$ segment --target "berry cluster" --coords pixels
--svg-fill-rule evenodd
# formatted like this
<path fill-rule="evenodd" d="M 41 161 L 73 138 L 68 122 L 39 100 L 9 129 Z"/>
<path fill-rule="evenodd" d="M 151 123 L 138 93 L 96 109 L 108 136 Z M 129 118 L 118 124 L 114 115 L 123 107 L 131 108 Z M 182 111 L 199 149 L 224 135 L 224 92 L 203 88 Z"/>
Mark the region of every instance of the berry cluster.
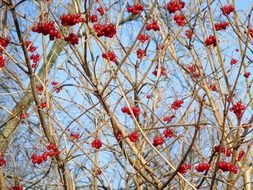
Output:
<path fill-rule="evenodd" d="M 32 53 L 38 48 L 34 46 L 32 42 L 33 41 L 27 40 L 25 41 L 25 45 L 28 51 Z"/>
<path fill-rule="evenodd" d="M 21 185 L 15 185 L 17 186 L 13 186 L 10 190 L 23 190 L 23 186 Z"/>
<path fill-rule="evenodd" d="M 206 38 L 205 42 L 204 42 L 206 46 L 209 46 L 213 45 L 214 47 L 218 44 L 217 43 L 215 36 L 211 35 L 207 38 Z"/>
<path fill-rule="evenodd" d="M 175 23 L 176 22 L 178 26 L 184 26 L 185 25 L 187 21 L 186 22 L 186 18 L 183 14 L 179 13 L 180 14 L 175 14 L 173 20 L 174 18 Z"/>
<path fill-rule="evenodd" d="M 132 107 L 131 109 L 135 117 L 138 117 L 139 116 L 141 112 L 140 113 L 140 108 L 136 106 Z M 129 107 L 127 106 L 125 106 L 121 108 L 121 110 L 123 113 L 127 113 L 128 115 L 132 115 Z"/>
<path fill-rule="evenodd" d="M 209 163 L 199 163 L 195 168 L 197 172 L 200 172 L 209 171 L 209 170 L 211 166 Z"/>
<path fill-rule="evenodd" d="M 188 65 L 186 66 L 188 71 L 191 75 L 193 78 L 197 78 L 200 77 L 200 72 L 197 65 L 195 64 L 190 64 L 192 65 Z"/>
<path fill-rule="evenodd" d="M 149 30 L 160 31 L 160 26 L 159 28 L 158 22 L 159 21 L 155 20 L 153 22 L 146 25 L 146 28 L 149 32 Z"/>
<path fill-rule="evenodd" d="M 102 141 L 101 143 L 100 139 L 94 139 L 92 143 L 91 142 L 92 147 L 96 149 L 100 149 L 102 145 Z"/>
<path fill-rule="evenodd" d="M 237 59 L 233 58 L 232 58 L 230 62 L 230 65 L 234 65 L 239 61 Z"/>
<path fill-rule="evenodd" d="M 73 45 L 77 45 L 78 43 L 78 35 L 74 33 L 69 33 L 67 37 L 64 38 L 65 41 Z"/>
<path fill-rule="evenodd" d="M 244 75 L 245 78 L 250 78 L 248 77 L 252 74 L 249 72 L 245 72 Z"/>
<path fill-rule="evenodd" d="M 115 54 L 114 51 L 109 51 L 106 53 L 102 53 L 102 58 L 107 59 L 105 60 L 111 61 L 115 63 L 117 62 L 117 59 Z"/>
<path fill-rule="evenodd" d="M 128 12 L 133 14 L 136 15 L 140 14 L 144 9 L 144 6 L 140 4 L 135 4 L 137 5 L 129 6 L 127 9 Z"/>
<path fill-rule="evenodd" d="M 217 91 L 217 88 L 215 84 L 210 84 L 209 89 L 212 91 Z"/>
<path fill-rule="evenodd" d="M 64 14 L 60 16 L 61 24 L 64 26 L 73 26 L 79 23 L 81 23 L 85 21 L 84 18 L 81 17 L 81 14 Z"/>
<path fill-rule="evenodd" d="M 115 137 L 118 142 L 121 141 L 121 140 L 123 136 L 122 132 L 119 130 L 118 129 L 115 133 Z"/>
<path fill-rule="evenodd" d="M 129 140 L 132 142 L 136 142 L 138 140 L 139 134 L 138 133 L 134 131 L 135 132 L 130 133 L 128 136 Z"/>
<path fill-rule="evenodd" d="M 228 157 L 232 156 L 231 155 L 231 152 L 229 148 L 229 147 L 224 146 L 226 147 L 218 145 L 217 145 L 215 146 L 214 147 L 214 152 L 217 153 L 222 153 L 226 155 Z"/>
<path fill-rule="evenodd" d="M 161 67 L 161 69 L 160 73 L 161 71 L 160 75 L 162 76 L 166 76 L 166 69 L 163 67 Z M 158 67 L 156 67 L 156 69 L 151 73 L 156 76 L 158 75 Z"/>
<path fill-rule="evenodd" d="M 44 92 L 44 88 L 41 84 L 40 86 L 36 86 L 36 90 L 38 94 L 42 94 Z"/>
<path fill-rule="evenodd" d="M 62 90 L 62 86 L 60 86 L 59 82 L 57 82 L 53 81 L 52 83 L 51 81 L 51 84 L 56 92 L 57 93 L 58 93 Z"/>
<path fill-rule="evenodd" d="M 145 41 L 148 41 L 150 39 L 148 35 L 144 34 L 139 34 L 137 38 L 141 43 L 145 43 Z"/>
<path fill-rule="evenodd" d="M 93 23 L 98 21 L 98 18 L 96 14 L 92 14 L 88 16 L 89 21 Z"/>
<path fill-rule="evenodd" d="M 235 7 L 232 5 L 226 5 L 221 8 L 223 15 L 227 16 L 231 13 L 235 11 Z"/>
<path fill-rule="evenodd" d="M 180 11 L 184 8 L 185 4 L 183 1 L 179 0 L 171 0 L 171 1 L 167 3 L 167 9 L 169 12 L 170 13 L 175 13 L 176 11 Z"/>
<path fill-rule="evenodd" d="M 41 102 L 40 107 L 40 109 L 42 109 L 46 108 L 47 104 L 46 102 Z"/>
<path fill-rule="evenodd" d="M 218 163 L 218 169 L 220 169 L 224 172 L 229 171 L 235 174 L 239 173 L 238 172 L 238 170 L 236 166 L 231 163 L 223 161 L 222 161 Z"/>
<path fill-rule="evenodd" d="M 193 38 L 192 37 L 192 31 L 189 29 L 188 28 L 185 32 L 185 36 L 189 39 Z"/>
<path fill-rule="evenodd" d="M 27 112 L 23 111 L 20 115 L 20 119 L 24 120 L 25 119 L 29 117 L 29 114 Z"/>
<path fill-rule="evenodd" d="M 214 24 L 215 28 L 216 31 L 223 30 L 225 30 L 229 25 L 229 23 L 227 22 L 218 22 L 220 23 L 216 23 Z"/>
<path fill-rule="evenodd" d="M 179 168 L 178 172 L 182 174 L 184 174 L 188 172 L 188 170 L 190 170 L 192 166 L 191 164 L 182 164 Z"/>
<path fill-rule="evenodd" d="M 0 55 L 0 69 L 4 67 L 5 65 L 5 60 L 3 56 L 4 55 Z"/>
<path fill-rule="evenodd" d="M 5 166 L 6 165 L 6 161 L 3 157 L 2 153 L 0 153 L 0 167 Z"/>
<path fill-rule="evenodd" d="M 80 135 L 79 133 L 71 132 L 70 134 L 70 138 L 73 140 L 75 140 L 79 139 Z"/>
<path fill-rule="evenodd" d="M 137 54 L 137 58 L 140 59 L 141 59 L 146 56 L 146 51 L 141 49 L 138 49 L 136 53 Z"/>
<path fill-rule="evenodd" d="M 241 150 L 238 155 L 236 161 L 240 162 L 242 158 L 245 154 L 245 151 L 243 150 Z"/>
<path fill-rule="evenodd" d="M 165 129 L 163 132 L 165 138 L 171 138 L 175 136 L 175 135 L 172 130 L 168 129 Z"/>
<path fill-rule="evenodd" d="M 33 153 L 31 157 L 33 165 L 34 164 L 40 164 L 45 161 L 47 161 L 48 157 L 52 157 L 56 156 L 56 157 L 60 155 L 60 152 L 56 146 L 57 145 L 55 145 L 52 143 L 51 143 L 46 147 L 48 151 L 45 152 L 41 155 L 39 155 L 35 153 Z"/>
<path fill-rule="evenodd" d="M 174 115 L 164 117 L 163 120 L 164 122 L 169 123 L 171 122 L 174 117 L 175 119 L 175 115 L 173 114 Z"/>
<path fill-rule="evenodd" d="M 153 146 L 163 145 L 161 144 L 163 144 L 165 140 L 163 136 L 155 136 L 154 140 L 153 138 L 153 144 L 152 142 Z"/>
<path fill-rule="evenodd" d="M 5 38 L 4 38 L 0 36 L 0 51 L 1 53 L 3 49 L 7 49 L 6 48 L 10 42 L 10 38 L 9 37 Z"/>
<path fill-rule="evenodd" d="M 49 33 L 49 36 L 50 40 L 54 40 L 55 38 L 57 39 L 61 38 L 61 36 L 58 30 L 55 28 L 54 23 L 53 21 L 48 21 L 50 22 L 40 22 L 36 25 L 32 27 L 32 31 L 34 32 L 41 33 L 44 35 L 48 35 Z"/>
<path fill-rule="evenodd" d="M 36 54 L 32 54 L 30 57 L 31 60 L 33 61 L 32 68 L 36 68 L 38 65 L 38 63 L 40 59 L 40 56 L 37 52 Z"/>
<path fill-rule="evenodd" d="M 237 102 L 235 105 L 234 103 L 230 109 L 231 112 L 232 110 L 237 117 L 239 120 L 241 118 L 246 108 L 243 104 L 242 102 Z"/>
<path fill-rule="evenodd" d="M 114 25 L 110 23 L 111 24 L 94 24 L 93 28 L 97 34 L 98 38 L 99 37 L 103 36 L 111 38 L 116 34 L 116 29 L 115 25 Z"/>
<path fill-rule="evenodd" d="M 102 7 L 98 7 L 97 10 L 102 17 L 105 13 L 105 10 L 107 10 Z"/>
<path fill-rule="evenodd" d="M 177 110 L 181 107 L 184 102 L 184 100 L 176 100 L 172 103 L 171 107 L 172 109 Z"/>

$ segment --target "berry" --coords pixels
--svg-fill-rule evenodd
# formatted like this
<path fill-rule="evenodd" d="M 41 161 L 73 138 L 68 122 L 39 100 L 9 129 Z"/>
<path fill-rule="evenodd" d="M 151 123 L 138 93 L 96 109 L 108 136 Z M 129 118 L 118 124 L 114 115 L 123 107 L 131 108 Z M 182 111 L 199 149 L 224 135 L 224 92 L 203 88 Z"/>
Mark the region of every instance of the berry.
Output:
<path fill-rule="evenodd" d="M 245 72 L 244 75 L 245 78 L 250 78 L 248 77 L 252 74 L 249 72 Z"/>
<path fill-rule="evenodd" d="M 189 39 L 193 38 L 192 37 L 192 31 L 189 29 L 188 28 L 185 32 L 185 36 Z"/>
<path fill-rule="evenodd" d="M 121 140 L 123 136 L 122 132 L 118 130 L 119 131 L 116 131 L 115 135 L 116 139 L 118 142 L 121 141 Z"/>
<path fill-rule="evenodd" d="M 227 16 L 231 13 L 235 11 L 235 7 L 232 5 L 226 5 L 221 8 L 223 15 Z"/>
<path fill-rule="evenodd" d="M 229 171 L 235 174 L 239 173 L 238 172 L 238 170 L 236 166 L 231 163 L 223 161 L 222 161 L 218 163 L 218 169 L 220 169 L 224 172 Z"/>
<path fill-rule="evenodd" d="M 46 102 L 41 102 L 40 108 L 42 109 L 46 108 L 47 105 Z"/>
<path fill-rule="evenodd" d="M 178 172 L 182 174 L 188 173 L 187 172 L 190 168 L 191 170 L 192 165 L 190 164 L 182 164 L 179 168 Z"/>
<path fill-rule="evenodd" d="M 105 9 L 101 8 L 103 7 L 98 7 L 97 10 L 100 14 L 102 17 L 105 13 Z"/>
<path fill-rule="evenodd" d="M 140 108 L 136 106 L 135 106 L 131 108 L 133 113 L 135 117 L 138 117 L 139 116 L 141 112 L 140 113 Z M 132 115 L 130 110 L 131 109 L 126 106 L 125 106 L 121 108 L 121 111 L 124 113 L 126 113 L 131 116 Z"/>
<path fill-rule="evenodd" d="M 146 97 L 147 99 L 151 99 L 151 95 L 149 94 L 147 94 Z"/>
<path fill-rule="evenodd" d="M 171 1 L 167 3 L 167 9 L 169 12 L 170 13 L 175 13 L 176 11 L 180 11 L 184 8 L 185 4 L 183 1 L 179 0 L 171 0 Z"/>
<path fill-rule="evenodd" d="M 13 186 L 10 190 L 23 190 L 23 186 L 21 185 L 15 185 L 17 186 Z"/>
<path fill-rule="evenodd" d="M 0 51 L 1 53 L 3 49 L 7 49 L 5 48 L 9 45 L 10 41 L 10 38 L 9 37 L 5 38 L 4 38 L 0 36 Z"/>
<path fill-rule="evenodd" d="M 0 153 L 0 167 L 5 166 L 6 165 L 6 161 L 3 157 L 2 153 Z"/>
<path fill-rule="evenodd" d="M 166 139 L 167 138 L 171 138 L 175 136 L 175 134 L 169 129 L 165 129 L 163 132 L 163 133 Z"/>
<path fill-rule="evenodd" d="M 144 42 L 149 40 L 149 36 L 145 34 L 139 34 L 137 38 L 141 43 L 146 43 Z"/>
<path fill-rule="evenodd" d="M 242 158 L 245 154 L 245 151 L 243 150 L 241 150 L 238 155 L 236 161 L 240 162 Z"/>
<path fill-rule="evenodd" d="M 59 82 L 51 82 L 51 84 L 56 92 L 57 93 L 58 93 L 62 90 L 62 86 L 59 85 Z"/>
<path fill-rule="evenodd" d="M 4 55 L 0 55 L 0 69 L 4 67 L 5 65 L 5 60 L 3 56 Z"/>
<path fill-rule="evenodd" d="M 161 66 L 161 71 L 160 75 L 162 76 L 166 76 L 166 69 L 162 67 Z M 156 67 L 156 70 L 151 73 L 156 76 L 158 75 L 158 69 L 157 71 L 158 67 Z"/>
<path fill-rule="evenodd" d="M 237 102 L 235 105 L 234 103 L 230 109 L 231 112 L 232 110 L 237 117 L 239 120 L 241 118 L 246 108 L 243 104 L 242 102 Z"/>
<path fill-rule="evenodd" d="M 61 38 L 61 36 L 58 30 L 55 28 L 54 23 L 53 21 L 48 21 L 50 22 L 40 22 L 36 25 L 32 27 L 32 31 L 34 32 L 41 33 L 44 35 L 49 35 L 49 37 L 51 41 L 55 39 L 55 38 L 57 39 Z"/>
<path fill-rule="evenodd" d="M 227 22 L 218 22 L 220 23 L 216 23 L 214 24 L 215 28 L 216 31 L 223 30 L 225 30 L 229 25 L 229 23 Z"/>
<path fill-rule="evenodd" d="M 67 37 L 64 38 L 65 41 L 73 45 L 77 45 L 78 43 L 78 35 L 74 33 L 69 33 Z"/>
<path fill-rule="evenodd" d="M 137 58 L 140 59 L 141 59 L 146 56 L 146 51 L 141 49 L 138 49 L 136 53 L 137 53 Z"/>
<path fill-rule="evenodd" d="M 98 18 L 96 14 L 93 14 L 88 16 L 89 21 L 93 23 L 98 21 Z"/>
<path fill-rule="evenodd" d="M 72 140 L 76 140 L 81 136 L 79 135 L 81 134 L 72 132 L 71 134 L 70 132 L 70 137 Z"/>
<path fill-rule="evenodd" d="M 200 163 L 194 168 L 198 171 L 196 172 L 200 172 L 209 171 L 209 170 L 211 166 L 209 163 Z"/>
<path fill-rule="evenodd" d="M 176 100 L 172 103 L 171 107 L 172 109 L 177 110 L 181 107 L 184 102 L 184 100 Z"/>
<path fill-rule="evenodd" d="M 105 60 L 111 61 L 115 63 L 117 63 L 117 59 L 115 54 L 114 51 L 109 51 L 106 53 L 102 53 L 102 58 L 107 59 Z"/>
<path fill-rule="evenodd" d="M 64 14 L 60 16 L 61 24 L 64 26 L 73 26 L 79 23 L 83 23 L 84 22 L 84 18 L 81 17 L 81 14 Z"/>
<path fill-rule="evenodd" d="M 205 42 L 204 42 L 206 46 L 209 46 L 213 45 L 214 47 L 218 44 L 217 43 L 215 36 L 211 35 L 207 38 L 206 38 Z"/>
<path fill-rule="evenodd" d="M 111 24 L 94 24 L 93 28 L 95 31 L 98 37 L 104 36 L 107 37 L 112 38 L 116 33 L 116 29 L 115 25 L 114 25 L 110 23 Z"/>
<path fill-rule="evenodd" d="M 100 139 L 96 139 L 94 140 L 93 140 L 92 144 L 91 142 L 92 147 L 96 149 L 100 149 L 102 145 L 102 141 L 101 143 Z"/>
<path fill-rule="evenodd" d="M 236 59 L 232 58 L 230 62 L 230 65 L 234 65 L 239 61 Z"/>
<path fill-rule="evenodd" d="M 139 136 L 137 132 L 133 131 L 135 132 L 130 133 L 128 136 L 128 137 L 131 142 L 136 142 L 138 140 L 138 136 Z"/>
<path fill-rule="evenodd" d="M 157 20 L 154 20 L 153 22 L 146 25 L 146 28 L 149 32 L 149 30 L 160 31 L 160 28 L 158 24 Z"/>
<path fill-rule="evenodd" d="M 209 89 L 213 91 L 217 91 L 217 88 L 215 84 L 211 84 L 209 87 Z"/>
<path fill-rule="evenodd" d="M 155 136 L 155 138 L 153 140 L 153 146 L 163 145 L 161 144 L 163 144 L 165 140 L 163 136 Z"/>
<path fill-rule="evenodd" d="M 171 122 L 174 117 L 175 119 L 175 115 L 173 114 L 174 115 L 164 117 L 163 120 L 164 122 L 169 123 Z"/>
<path fill-rule="evenodd" d="M 26 40 L 25 43 L 25 45 L 28 51 L 32 53 L 38 48 L 34 46 L 33 45 L 32 41 L 28 40 Z"/>
<path fill-rule="evenodd" d="M 128 12 L 133 14 L 136 15 L 140 14 L 144 9 L 144 6 L 140 4 L 135 4 L 137 5 L 129 6 L 127 9 Z"/>
<path fill-rule="evenodd" d="M 195 64 L 191 64 L 193 65 L 188 65 L 186 66 L 188 71 L 191 75 L 193 78 L 197 78 L 200 77 L 200 72 L 197 65 Z"/>
<path fill-rule="evenodd" d="M 224 147 L 219 145 L 215 145 L 217 146 L 214 146 L 214 152 L 217 153 L 223 153 L 228 157 L 232 156 L 231 155 L 231 152 L 229 148 L 228 147 Z"/>
<path fill-rule="evenodd" d="M 173 20 L 174 18 L 175 23 L 176 22 L 178 26 L 184 26 L 185 25 L 187 21 L 186 22 L 186 18 L 183 14 L 179 13 L 180 14 L 175 14 Z"/>
<path fill-rule="evenodd" d="M 40 59 L 40 56 L 37 52 L 36 54 L 32 54 L 30 57 L 30 59 L 34 62 L 32 63 L 37 64 L 38 63 Z"/>

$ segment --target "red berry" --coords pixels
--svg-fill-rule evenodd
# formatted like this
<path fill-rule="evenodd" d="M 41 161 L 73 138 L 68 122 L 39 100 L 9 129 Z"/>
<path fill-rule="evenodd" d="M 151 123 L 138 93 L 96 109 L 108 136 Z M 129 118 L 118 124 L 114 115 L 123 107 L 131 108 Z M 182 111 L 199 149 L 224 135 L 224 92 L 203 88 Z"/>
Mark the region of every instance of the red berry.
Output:
<path fill-rule="evenodd" d="M 232 110 L 237 117 L 239 119 L 242 117 L 244 112 L 246 108 L 243 104 L 242 102 L 237 102 L 235 105 L 234 103 L 230 109 L 231 112 Z"/>
<path fill-rule="evenodd" d="M 173 18 L 175 22 L 176 22 L 178 26 L 184 26 L 185 25 L 187 21 L 186 22 L 186 18 L 183 14 L 179 13 L 177 15 L 177 12 L 174 16 L 174 18 Z"/>
<path fill-rule="evenodd" d="M 209 170 L 211 166 L 209 163 L 200 163 L 194 168 L 199 172 L 209 171 Z"/>
<path fill-rule="evenodd" d="M 141 59 L 146 56 L 146 51 L 144 50 L 138 49 L 136 53 L 137 53 L 137 58 L 140 59 Z"/>
<path fill-rule="evenodd" d="M 169 129 L 165 129 L 163 132 L 163 133 L 165 137 L 166 138 L 170 138 L 175 136 L 175 134 Z"/>
<path fill-rule="evenodd" d="M 129 6 L 127 9 L 128 12 L 133 14 L 136 15 L 140 14 L 144 9 L 144 6 L 140 4 L 135 4 L 137 5 Z"/>
<path fill-rule="evenodd" d="M 107 61 L 113 61 L 111 62 L 117 63 L 117 59 L 115 53 L 113 51 L 109 51 L 106 53 L 102 53 L 102 58 L 109 60 Z"/>
<path fill-rule="evenodd" d="M 227 16 L 231 13 L 235 11 L 235 7 L 232 5 L 226 5 L 221 8 L 222 12 L 225 16 Z"/>
<path fill-rule="evenodd" d="M 209 46 L 213 45 L 214 47 L 218 44 L 217 43 L 215 36 L 211 35 L 205 40 L 205 45 L 208 46 Z"/>
<path fill-rule="evenodd" d="M 0 55 L 0 69 L 4 67 L 5 65 L 5 60 L 3 56 L 4 55 Z"/>
<path fill-rule="evenodd" d="M 160 31 L 160 28 L 158 24 L 157 20 L 154 20 L 153 22 L 146 25 L 146 28 L 149 32 L 149 30 Z"/>
<path fill-rule="evenodd" d="M 153 145 L 155 146 L 162 145 L 163 144 L 165 139 L 163 138 L 165 137 L 159 136 L 155 136 L 155 138 L 153 140 Z"/>
<path fill-rule="evenodd" d="M 248 77 L 252 74 L 249 72 L 245 72 L 244 75 L 245 78 L 250 78 Z"/>
<path fill-rule="evenodd" d="M 176 100 L 172 103 L 171 107 L 172 109 L 177 110 L 181 107 L 184 102 L 184 100 Z"/>
<path fill-rule="evenodd" d="M 237 59 L 232 58 L 230 62 L 231 65 L 235 65 L 238 61 Z"/>
<path fill-rule="evenodd" d="M 96 139 L 94 140 L 93 140 L 92 144 L 91 142 L 92 147 L 96 149 L 100 149 L 102 145 L 102 141 L 101 143 L 100 139 Z"/>
<path fill-rule="evenodd" d="M 180 11 L 184 8 L 185 4 L 183 1 L 179 0 L 171 0 L 171 1 L 167 3 L 167 9 L 169 12 L 170 13 L 175 13 L 176 11 Z"/>
<path fill-rule="evenodd" d="M 190 164 L 182 164 L 179 168 L 178 172 L 182 174 L 183 174 L 187 173 L 190 168 L 191 170 L 192 165 Z"/>
<path fill-rule="evenodd" d="M 65 41 L 73 45 L 77 45 L 78 43 L 78 35 L 74 33 L 69 33 L 69 35 L 63 39 L 65 40 Z"/>
<path fill-rule="evenodd" d="M 136 142 L 138 140 L 138 136 L 139 136 L 137 132 L 133 131 L 135 132 L 130 133 L 128 136 L 128 137 L 131 142 Z"/>
<path fill-rule="evenodd" d="M 227 22 L 218 22 L 220 23 L 216 23 L 214 24 L 215 28 L 216 31 L 223 30 L 225 30 L 229 25 L 229 23 Z"/>

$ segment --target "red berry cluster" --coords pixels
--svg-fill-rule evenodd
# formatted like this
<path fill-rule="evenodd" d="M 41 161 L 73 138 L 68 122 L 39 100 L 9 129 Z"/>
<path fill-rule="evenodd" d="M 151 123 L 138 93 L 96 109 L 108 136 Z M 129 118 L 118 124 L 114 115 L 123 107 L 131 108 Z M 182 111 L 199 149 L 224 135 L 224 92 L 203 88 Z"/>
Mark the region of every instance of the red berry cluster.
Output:
<path fill-rule="evenodd" d="M 122 132 L 119 130 L 118 129 L 115 133 L 115 137 L 118 142 L 121 141 L 121 140 L 123 136 Z"/>
<path fill-rule="evenodd" d="M 171 1 L 167 3 L 167 9 L 169 12 L 170 13 L 175 13 L 176 11 L 180 11 L 184 8 L 185 4 L 183 1 L 179 0 L 171 0 Z"/>
<path fill-rule="evenodd" d="M 189 29 L 188 28 L 185 32 L 185 36 L 189 39 L 193 38 L 192 37 L 192 31 Z"/>
<path fill-rule="evenodd" d="M 146 25 L 146 28 L 149 32 L 149 30 L 160 31 L 160 26 L 159 28 L 158 22 L 159 21 L 155 20 L 153 22 Z"/>
<path fill-rule="evenodd" d="M 38 94 L 42 94 L 44 92 L 44 88 L 41 84 L 40 86 L 36 86 L 36 90 Z"/>
<path fill-rule="evenodd" d="M 17 186 L 13 186 L 10 190 L 23 190 L 23 186 L 21 185 L 15 185 Z"/>
<path fill-rule="evenodd" d="M 214 24 L 215 28 L 216 31 L 223 30 L 225 30 L 229 25 L 229 23 L 227 22 L 218 22 L 220 23 L 216 23 Z"/>
<path fill-rule="evenodd" d="M 0 37 L 0 51 L 1 53 L 3 49 L 7 49 L 6 48 L 10 42 L 10 38 L 8 37 L 6 38 Z"/>
<path fill-rule="evenodd" d="M 146 56 L 146 51 L 141 49 L 138 49 L 136 53 L 137 54 L 137 58 L 140 59 L 141 59 Z"/>
<path fill-rule="evenodd" d="M 134 131 L 135 132 L 130 133 L 128 136 L 129 140 L 132 142 L 136 142 L 138 140 L 139 134 L 138 133 Z"/>
<path fill-rule="evenodd" d="M 243 150 L 241 150 L 238 155 L 236 161 L 240 162 L 242 158 L 245 154 L 245 151 Z"/>
<path fill-rule="evenodd" d="M 163 136 L 155 136 L 154 140 L 153 138 L 153 144 L 152 142 L 153 146 L 163 145 L 161 144 L 163 144 L 165 140 Z"/>
<path fill-rule="evenodd" d="M 209 89 L 212 91 L 217 91 L 217 88 L 215 84 L 210 84 Z"/>
<path fill-rule="evenodd" d="M 173 114 L 174 115 L 164 117 L 163 120 L 164 122 L 169 123 L 171 122 L 174 117 L 175 119 L 175 115 Z"/>
<path fill-rule="evenodd" d="M 209 171 L 209 170 L 211 166 L 209 163 L 199 163 L 195 168 L 197 172 L 200 172 Z"/>
<path fill-rule="evenodd" d="M 47 161 L 48 157 L 52 157 L 56 156 L 56 157 L 60 155 L 60 151 L 58 149 L 55 144 L 51 143 L 46 147 L 48 151 L 45 152 L 41 155 L 39 155 L 35 153 L 33 153 L 31 157 L 33 165 L 34 164 L 40 164 L 45 161 Z"/>
<path fill-rule="evenodd" d="M 174 16 L 174 18 L 173 18 L 175 22 L 176 22 L 178 26 L 184 26 L 185 25 L 187 21 L 186 22 L 186 17 L 182 14 L 181 13 L 177 14 L 177 12 Z"/>
<path fill-rule="evenodd" d="M 88 16 L 89 21 L 93 23 L 98 21 L 98 18 L 96 14 L 92 14 Z"/>
<path fill-rule="evenodd" d="M 171 138 L 175 136 L 175 135 L 172 130 L 168 129 L 165 129 L 163 132 L 165 138 Z"/>
<path fill-rule="evenodd" d="M 131 109 L 135 117 L 138 117 L 139 116 L 141 112 L 140 113 L 140 108 L 136 106 L 132 107 Z M 126 114 L 131 115 L 131 112 L 129 107 L 127 106 L 125 106 L 121 108 L 121 111 L 124 113 L 128 113 Z"/>
<path fill-rule="evenodd" d="M 204 42 L 206 46 L 209 46 L 213 45 L 214 47 L 218 44 L 217 43 L 215 36 L 211 35 L 207 38 L 206 38 L 205 42 Z"/>
<path fill-rule="evenodd" d="M 32 31 L 34 32 L 41 33 L 44 35 L 48 35 L 49 33 L 49 36 L 50 40 L 54 40 L 55 38 L 57 39 L 61 38 L 61 36 L 58 30 L 55 28 L 54 23 L 53 21 L 48 21 L 50 22 L 40 22 L 36 25 L 32 27 Z"/>
<path fill-rule="evenodd" d="M 114 25 L 110 23 L 111 24 L 94 24 L 93 28 L 97 34 L 98 38 L 99 37 L 103 36 L 111 38 L 116 34 L 116 29 L 115 25 Z"/>
<path fill-rule="evenodd" d="M 3 157 L 2 153 L 0 153 L 0 167 L 5 166 L 6 165 L 6 161 Z"/>
<path fill-rule="evenodd" d="M 33 42 L 29 40 L 26 40 L 25 43 L 25 45 L 28 51 L 32 53 L 38 48 L 34 46 L 33 47 Z"/>
<path fill-rule="evenodd" d="M 244 75 L 245 78 L 250 78 L 248 77 L 252 74 L 249 72 L 245 72 Z"/>
<path fill-rule="evenodd" d="M 141 43 L 145 43 L 145 41 L 148 41 L 150 39 L 148 35 L 144 34 L 139 34 L 137 38 Z"/>
<path fill-rule="evenodd" d="M 231 155 L 231 152 L 229 148 L 229 147 L 224 146 L 226 147 L 218 145 L 217 145 L 215 146 L 214 147 L 214 152 L 217 153 L 223 153 L 228 157 L 232 156 Z"/>
<path fill-rule="evenodd" d="M 197 65 L 195 64 L 190 64 L 192 65 L 188 65 L 186 66 L 188 71 L 191 75 L 193 78 L 197 78 L 200 77 L 200 72 Z"/>
<path fill-rule="evenodd" d="M 149 95 L 148 93 L 146 96 L 147 99 L 150 99 L 151 97 L 150 93 Z"/>
<path fill-rule="evenodd" d="M 140 14 L 144 9 L 144 6 L 141 4 L 134 4 L 136 5 L 129 6 L 127 9 L 128 12 L 133 14 L 136 15 Z"/>
<path fill-rule="evenodd" d="M 102 145 L 102 141 L 101 143 L 100 139 L 94 139 L 92 143 L 91 142 L 92 147 L 96 149 L 100 149 Z"/>
<path fill-rule="evenodd" d="M 29 117 L 29 114 L 27 112 L 23 111 L 20 115 L 20 119 L 24 119 L 23 120 Z"/>
<path fill-rule="evenodd" d="M 225 16 L 227 16 L 231 13 L 235 11 L 235 7 L 232 5 L 226 5 L 221 8 L 222 12 Z"/>
<path fill-rule="evenodd" d="M 81 23 L 85 21 L 84 18 L 81 17 L 81 14 L 64 14 L 60 16 L 61 24 L 64 26 L 73 26 L 79 23 Z"/>
<path fill-rule="evenodd" d="M 161 67 L 161 69 L 160 73 L 161 71 L 160 75 L 162 76 L 166 76 L 166 69 L 163 67 Z M 156 67 L 156 69 L 151 73 L 156 76 L 158 75 L 158 67 Z"/>
<path fill-rule="evenodd" d="M 0 69 L 4 67 L 5 65 L 5 60 L 3 56 L 4 55 L 0 55 Z"/>
<path fill-rule="evenodd" d="M 78 133 L 71 132 L 70 134 L 70 138 L 73 140 L 77 140 L 80 136 L 80 134 Z"/>
<path fill-rule="evenodd" d="M 77 45 L 78 43 L 78 35 L 74 33 L 69 33 L 67 37 L 64 38 L 65 41 L 73 45 Z"/>
<path fill-rule="evenodd" d="M 46 102 L 41 102 L 40 107 L 42 109 L 46 108 L 47 104 Z"/>
<path fill-rule="evenodd" d="M 231 65 L 235 65 L 238 61 L 237 59 L 233 58 L 232 58 L 230 62 Z"/>
<path fill-rule="evenodd" d="M 52 83 L 51 81 L 51 84 L 56 92 L 57 93 L 58 93 L 62 90 L 62 86 L 59 85 L 59 82 L 57 82 L 53 81 Z"/>
<path fill-rule="evenodd" d="M 40 59 L 40 56 L 37 52 L 36 54 L 32 54 L 30 57 L 31 60 L 33 61 L 32 68 L 36 68 L 38 65 L 38 63 Z"/>
<path fill-rule="evenodd" d="M 117 62 L 117 59 L 115 54 L 114 51 L 109 51 L 106 53 L 102 53 L 102 58 L 107 59 L 105 60 L 111 61 L 115 63 Z"/>
<path fill-rule="evenodd" d="M 178 172 L 182 174 L 184 174 L 188 172 L 188 169 L 189 171 L 192 167 L 192 165 L 190 164 L 182 164 L 179 168 Z"/>
<path fill-rule="evenodd" d="M 238 170 L 236 166 L 231 163 L 223 161 L 222 161 L 218 163 L 218 169 L 220 169 L 224 172 L 229 171 L 235 174 L 239 173 L 238 172 Z"/>
<path fill-rule="evenodd" d="M 231 112 L 232 110 L 237 117 L 239 120 L 241 118 L 246 108 L 242 102 L 237 102 L 235 105 L 234 103 L 230 109 Z"/>
<path fill-rule="evenodd" d="M 105 10 L 107 10 L 102 7 L 98 7 L 97 10 L 100 14 L 102 17 L 105 13 Z"/>
<path fill-rule="evenodd" d="M 172 103 L 171 107 L 172 109 L 177 110 L 181 107 L 184 102 L 184 100 L 176 100 Z"/>

